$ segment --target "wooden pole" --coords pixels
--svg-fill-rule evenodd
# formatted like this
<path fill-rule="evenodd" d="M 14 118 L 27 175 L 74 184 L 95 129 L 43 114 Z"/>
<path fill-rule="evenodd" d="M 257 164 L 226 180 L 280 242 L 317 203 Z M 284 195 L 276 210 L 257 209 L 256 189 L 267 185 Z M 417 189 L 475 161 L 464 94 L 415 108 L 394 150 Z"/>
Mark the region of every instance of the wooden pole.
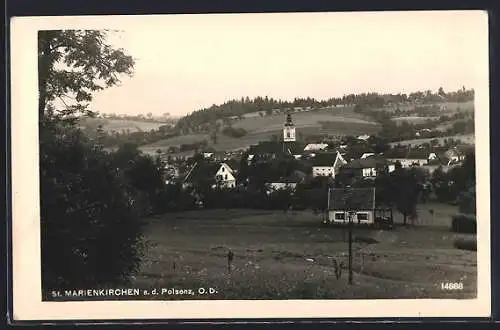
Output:
<path fill-rule="evenodd" d="M 348 242 L 348 269 L 349 273 L 348 282 L 351 286 L 352 284 L 353 273 L 352 266 L 352 214 L 353 213 L 349 212 L 349 222 L 348 227 L 349 225 Z"/>

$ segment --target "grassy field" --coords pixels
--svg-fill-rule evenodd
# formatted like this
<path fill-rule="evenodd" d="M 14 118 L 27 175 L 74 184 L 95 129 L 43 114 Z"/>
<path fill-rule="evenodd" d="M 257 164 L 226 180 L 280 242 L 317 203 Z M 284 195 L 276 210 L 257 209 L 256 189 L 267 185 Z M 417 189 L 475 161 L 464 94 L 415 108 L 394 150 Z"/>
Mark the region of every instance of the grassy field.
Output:
<path fill-rule="evenodd" d="M 152 144 L 141 147 L 143 151 L 148 152 L 159 149 L 165 150 L 170 146 L 178 146 L 184 143 L 193 143 L 205 140 L 209 141 L 209 146 L 221 151 L 232 150 L 240 148 L 247 147 L 260 141 L 269 140 L 274 135 L 281 136 L 285 115 L 275 115 L 263 117 L 256 116 L 236 121 L 232 126 L 236 128 L 243 128 L 249 133 L 241 138 L 233 138 L 219 134 L 217 144 L 213 144 L 208 135 L 204 134 L 191 134 L 159 141 Z M 357 135 L 366 134 L 372 134 L 378 132 L 381 127 L 376 123 L 358 114 L 354 113 L 353 108 L 341 107 L 336 108 L 324 109 L 305 112 L 293 113 L 293 120 L 297 128 L 297 134 L 307 135 L 312 134 L 333 134 L 337 135 L 348 134 L 353 134 Z"/>
<path fill-rule="evenodd" d="M 321 218 L 308 211 L 285 213 L 276 211 L 240 210 L 214 210 L 185 212 L 146 219 L 146 235 L 151 245 L 144 258 L 141 270 L 135 275 L 133 287 L 166 289 L 163 295 L 156 295 L 155 299 L 305 299 L 309 298 L 340 299 L 431 298 L 473 298 L 476 293 L 476 253 L 453 248 L 453 240 L 461 235 L 450 232 L 451 215 L 457 212 L 456 207 L 444 205 L 424 205 L 419 207 L 419 219 L 416 226 L 405 228 L 398 226 L 391 231 L 356 228 L 354 232 L 354 285 L 347 284 L 347 270 L 343 269 L 339 280 L 335 275 L 334 260 L 347 265 L 347 247 L 345 229 L 320 226 Z M 442 291 L 441 282 L 462 282 L 465 288 L 460 291 Z M 231 272 L 228 271 L 226 256 L 229 248 L 235 255 Z M 197 288 L 214 288 L 217 293 L 200 295 Z M 168 294 L 168 289 L 184 289 L 193 291 L 179 294 Z M 360 243 L 361 237 L 375 240 L 373 244 Z M 396 215 L 396 221 L 401 222 L 401 217 Z M 429 210 L 434 209 L 433 216 Z"/>
<path fill-rule="evenodd" d="M 474 112 L 474 101 L 468 101 L 460 103 L 456 102 L 439 102 L 435 104 L 440 106 L 444 115 L 446 112 L 451 113 L 458 111 L 465 111 Z M 387 106 L 383 108 L 377 110 L 382 110 L 390 112 L 394 112 L 398 109 L 403 112 L 415 110 L 415 107 L 421 107 L 425 105 L 413 104 L 401 104 L 397 105 L 393 105 L 389 107 Z M 428 104 L 431 106 L 433 104 Z"/>
<path fill-rule="evenodd" d="M 474 101 L 469 101 L 467 102 L 462 103 L 452 102 L 446 102 L 442 104 L 444 107 L 446 111 L 454 112 L 459 111 L 463 111 L 474 112 L 475 108 Z"/>
<path fill-rule="evenodd" d="M 407 122 L 413 124 L 421 124 L 427 122 L 427 120 L 435 120 L 439 119 L 439 117 L 435 117 L 429 116 L 430 117 L 416 116 L 404 116 L 400 117 L 395 117 L 390 119 L 394 121 L 399 125 L 403 122 Z"/>
<path fill-rule="evenodd" d="M 121 133 L 126 130 L 130 130 L 130 132 L 145 131 L 157 130 L 161 126 L 166 125 L 169 123 L 157 122 L 147 122 L 134 120 L 122 119 L 114 119 L 92 118 L 87 118 L 82 124 L 82 126 L 86 126 L 97 127 L 100 123 L 103 127 L 103 129 L 109 132 L 115 131 Z"/>
<path fill-rule="evenodd" d="M 475 135 L 473 134 L 469 134 L 465 135 L 459 135 L 443 137 L 435 138 L 428 138 L 418 139 L 406 140 L 397 142 L 393 142 L 389 144 L 391 145 L 395 145 L 399 144 L 404 145 L 418 145 L 426 143 L 429 143 L 432 139 L 437 139 L 441 145 L 445 139 L 449 139 L 449 138 L 462 140 L 461 141 L 465 144 L 475 144 Z"/>

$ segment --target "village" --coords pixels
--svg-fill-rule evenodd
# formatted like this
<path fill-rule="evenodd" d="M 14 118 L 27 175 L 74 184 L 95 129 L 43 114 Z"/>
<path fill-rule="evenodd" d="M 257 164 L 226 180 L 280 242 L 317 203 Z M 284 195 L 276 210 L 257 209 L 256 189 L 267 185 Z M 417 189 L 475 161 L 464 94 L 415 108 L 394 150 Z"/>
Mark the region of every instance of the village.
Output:
<path fill-rule="evenodd" d="M 364 135 L 338 137 L 336 142 L 305 143 L 297 140 L 297 129 L 294 124 L 292 115 L 288 113 L 285 117 L 281 141 L 263 141 L 248 148 L 232 151 L 200 151 L 189 158 L 183 157 L 165 157 L 165 184 L 170 185 L 181 184 L 183 190 L 189 190 L 196 198 L 196 206 L 203 208 L 203 195 L 198 188 L 207 183 L 212 189 L 225 190 L 227 194 L 254 188 L 260 183 L 266 194 L 270 195 L 282 191 L 294 196 L 298 186 L 318 186 L 317 182 L 325 181 L 328 186 L 336 189 L 336 194 L 342 194 L 341 188 L 348 187 L 375 188 L 376 177 L 394 172 L 397 167 L 408 170 L 412 169 L 424 174 L 425 180 L 420 182 L 422 190 L 433 191 L 430 177 L 436 170 L 446 173 L 462 164 L 468 154 L 474 154 L 474 145 L 460 143 L 454 140 L 452 145 L 443 145 L 427 143 L 401 146 L 380 145 L 377 135 Z M 332 213 L 329 222 L 345 222 L 346 216 Z M 374 192 L 365 202 L 374 206 L 368 208 L 374 213 L 376 203 Z M 374 217 L 357 213 L 361 222 L 373 223 Z M 304 206 L 293 205 L 291 201 L 289 208 L 299 208 Z M 329 189 L 322 189 L 323 194 L 329 194 Z M 250 171 L 258 167 L 259 171 Z"/>
<path fill-rule="evenodd" d="M 39 56 L 42 64 L 39 106 L 42 286 L 43 301 L 73 297 L 53 297 L 52 292 L 85 288 L 94 290 L 168 288 L 166 294 L 140 296 L 133 299 L 240 299 L 391 299 L 442 298 L 465 299 L 477 297 L 477 257 L 475 113 L 475 91 L 466 79 L 442 88 L 437 77 L 428 87 L 408 84 L 393 86 L 390 93 L 380 86 L 362 86 L 360 81 L 353 81 L 354 89 L 334 73 L 328 82 L 315 82 L 313 90 L 291 89 L 285 94 L 271 89 L 287 82 L 304 83 L 295 73 L 264 88 L 262 76 L 252 78 L 258 89 L 252 92 L 246 84 L 229 93 L 232 83 L 225 87 L 197 78 L 180 85 L 167 70 L 163 82 L 175 81 L 171 88 L 158 90 L 163 100 L 147 102 L 140 94 L 111 97 L 111 104 L 78 104 L 71 108 L 57 103 L 53 86 L 64 86 L 72 79 L 51 60 L 65 57 L 78 73 L 79 62 L 72 63 L 74 55 L 94 66 L 94 46 L 102 51 L 104 64 L 116 55 L 123 60 L 116 65 L 126 77 L 133 74 L 134 59 L 123 50 L 109 53 L 104 31 L 45 31 L 39 34 Z M 100 90 L 91 74 L 70 89 L 79 101 L 88 86 L 90 100 L 94 90 Z M 58 40 L 73 40 L 67 53 L 58 47 Z M 176 103 L 171 98 L 183 89 L 191 91 Z M 214 295 L 197 294 L 198 288 L 214 288 Z M 227 82 L 241 78 L 239 65 Z M 196 293 L 183 295 L 168 295 L 169 290 Z M 202 90 L 207 95 L 204 101 L 193 96 Z M 149 80 L 139 83 L 149 89 L 156 85 Z M 446 290 L 457 283 L 464 289 Z M 157 59 L 153 52 L 142 57 Z M 165 67 L 161 60 L 154 71 Z M 310 75 L 310 67 L 300 69 Z"/>

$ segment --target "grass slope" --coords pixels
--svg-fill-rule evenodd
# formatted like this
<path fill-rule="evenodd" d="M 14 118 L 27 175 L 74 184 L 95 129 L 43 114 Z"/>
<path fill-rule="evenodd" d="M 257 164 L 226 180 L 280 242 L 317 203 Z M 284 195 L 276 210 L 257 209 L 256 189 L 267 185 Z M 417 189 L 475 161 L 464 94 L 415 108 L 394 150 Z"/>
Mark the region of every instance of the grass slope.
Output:
<path fill-rule="evenodd" d="M 152 244 L 143 260 L 143 264 L 133 283 L 135 287 L 193 289 L 192 293 L 181 295 L 157 295 L 155 299 L 303 299 L 308 298 L 347 299 L 420 298 L 473 298 L 476 293 L 476 253 L 453 248 L 453 239 L 465 236 L 450 232 L 450 216 L 456 213 L 456 208 L 444 205 L 425 205 L 420 208 L 420 225 L 414 228 L 396 227 L 392 232 L 357 228 L 354 232 L 355 237 L 371 237 L 379 243 L 369 245 L 360 243 L 354 245 L 354 286 L 347 285 L 347 270 L 343 270 L 341 278 L 337 280 L 334 274 L 333 260 L 347 264 L 347 246 L 344 229 L 319 226 L 320 218 L 308 212 L 289 213 L 251 210 L 220 210 L 194 211 L 167 215 L 147 220 L 146 236 Z M 464 291 L 442 291 L 440 285 L 447 281 L 464 283 Z M 228 274 L 226 256 L 228 247 L 235 253 L 232 272 Z M 218 293 L 210 295 L 199 295 L 197 291 L 199 287 L 216 289 Z M 435 211 L 433 217 L 429 211 L 429 207 Z"/>
<path fill-rule="evenodd" d="M 281 136 L 285 115 L 274 115 L 263 117 L 253 117 L 245 118 L 234 123 L 232 127 L 239 128 L 243 128 L 249 133 L 241 138 L 232 138 L 219 134 L 216 146 L 210 140 L 208 135 L 204 134 L 193 134 L 181 136 L 159 141 L 152 144 L 141 147 L 142 151 L 149 152 L 159 149 L 165 149 L 171 146 L 177 146 L 184 143 L 193 143 L 207 140 L 210 146 L 218 150 L 231 150 L 249 146 L 264 140 L 268 140 L 274 135 Z M 378 124 L 371 120 L 359 114 L 354 113 L 353 108 L 342 107 L 301 112 L 293 114 L 293 120 L 297 128 L 297 134 L 307 135 L 312 134 L 332 134 L 336 135 L 349 134 L 372 134 L 378 132 L 380 128 Z"/>
<path fill-rule="evenodd" d="M 451 139 L 449 138 L 461 140 L 464 144 L 475 144 L 475 135 L 473 134 L 467 134 L 465 135 L 457 135 L 444 137 L 432 138 L 419 139 L 405 140 L 397 142 L 393 142 L 389 144 L 391 145 L 395 145 L 399 144 L 404 145 L 418 145 L 426 143 L 428 143 L 432 140 L 437 139 L 439 142 L 439 144 L 442 144 L 445 139 Z"/>
<path fill-rule="evenodd" d="M 161 126 L 166 125 L 169 123 L 159 122 L 146 122 L 134 120 L 124 119 L 116 119 L 90 118 L 86 118 L 81 124 L 82 126 L 93 127 L 97 128 L 98 125 L 102 125 L 104 130 L 110 132 L 115 131 L 121 133 L 126 130 L 130 130 L 130 132 L 145 131 L 157 130 Z"/>

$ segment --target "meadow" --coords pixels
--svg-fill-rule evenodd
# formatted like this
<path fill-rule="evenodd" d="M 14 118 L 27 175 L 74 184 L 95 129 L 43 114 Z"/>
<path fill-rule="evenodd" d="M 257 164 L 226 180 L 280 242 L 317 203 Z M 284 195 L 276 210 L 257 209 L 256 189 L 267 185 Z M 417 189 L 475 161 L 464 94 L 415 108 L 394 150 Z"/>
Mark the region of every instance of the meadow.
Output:
<path fill-rule="evenodd" d="M 150 122 L 134 120 L 126 119 L 120 119 L 86 118 L 81 124 L 82 126 L 93 127 L 97 128 L 98 125 L 102 125 L 103 129 L 108 132 L 116 132 L 121 133 L 128 130 L 131 132 L 157 130 L 160 126 L 167 125 L 169 123 L 159 122 Z"/>
<path fill-rule="evenodd" d="M 410 145 L 414 146 L 419 145 L 426 143 L 428 143 L 434 139 L 438 140 L 440 145 L 442 145 L 444 140 L 447 139 L 461 140 L 463 144 L 475 144 L 475 135 L 473 134 L 467 134 L 463 135 L 458 135 L 442 137 L 432 138 L 425 138 L 419 139 L 405 140 L 396 142 L 388 143 L 392 146 L 400 144 L 401 145 Z"/>
<path fill-rule="evenodd" d="M 471 235 L 457 234 L 450 232 L 451 215 L 458 213 L 456 207 L 442 204 L 427 204 L 418 206 L 419 218 L 413 226 L 403 227 L 398 225 L 392 230 L 379 230 L 355 227 L 354 232 L 353 286 L 347 283 L 347 269 L 343 268 L 339 279 L 335 275 L 335 263 L 347 265 L 346 229 L 321 225 L 322 215 L 314 215 L 311 211 L 290 212 L 258 210 L 210 210 L 173 213 L 145 219 L 145 234 L 150 246 L 145 255 L 140 270 L 134 277 L 133 287 L 167 289 L 166 293 L 153 298 L 160 299 L 341 299 L 428 298 L 474 298 L 476 293 L 476 252 L 460 250 L 453 246 L 453 240 Z M 463 290 L 456 291 L 441 290 L 441 282 L 460 282 L 464 284 Z M 228 249 L 234 252 L 234 259 L 229 270 L 227 260 Z M 198 288 L 214 288 L 214 294 L 200 294 Z M 190 290 L 177 295 L 168 293 L 168 289 Z M 399 225 L 403 219 L 395 212 L 395 222 Z"/>
<path fill-rule="evenodd" d="M 474 101 L 469 101 L 465 102 L 440 102 L 434 103 L 440 107 L 443 114 L 448 113 L 454 113 L 458 111 L 474 112 L 474 108 L 475 106 Z M 409 104 L 403 104 L 387 106 L 379 109 L 380 110 L 391 112 L 395 112 L 397 108 L 398 109 L 403 112 L 406 112 L 415 110 L 415 107 L 421 107 L 424 105 L 416 105 L 408 103 Z M 373 109 L 376 110 L 378 109 Z"/>
<path fill-rule="evenodd" d="M 429 116 L 428 117 L 424 116 L 403 116 L 399 117 L 395 117 L 390 119 L 395 122 L 399 125 L 405 122 L 413 124 L 420 124 L 425 123 L 429 120 L 435 120 L 439 119 L 439 117 L 435 117 Z"/>
<path fill-rule="evenodd" d="M 216 145 L 211 141 L 208 134 L 190 134 L 163 140 L 141 147 L 144 152 L 152 152 L 158 149 L 166 151 L 170 146 L 178 146 L 182 144 L 200 142 L 207 139 L 209 146 L 221 151 L 233 150 L 250 146 L 256 144 L 260 141 L 270 140 L 274 134 L 280 137 L 285 119 L 284 115 L 263 116 L 255 116 L 242 119 L 234 122 L 232 127 L 245 129 L 248 133 L 240 138 L 234 138 L 219 134 Z M 293 120 L 297 130 L 297 134 L 301 134 L 305 135 L 312 134 L 331 134 L 338 135 L 347 134 L 352 135 L 372 134 L 380 131 L 380 125 L 370 119 L 355 113 L 352 108 L 340 107 L 293 113 Z"/>

